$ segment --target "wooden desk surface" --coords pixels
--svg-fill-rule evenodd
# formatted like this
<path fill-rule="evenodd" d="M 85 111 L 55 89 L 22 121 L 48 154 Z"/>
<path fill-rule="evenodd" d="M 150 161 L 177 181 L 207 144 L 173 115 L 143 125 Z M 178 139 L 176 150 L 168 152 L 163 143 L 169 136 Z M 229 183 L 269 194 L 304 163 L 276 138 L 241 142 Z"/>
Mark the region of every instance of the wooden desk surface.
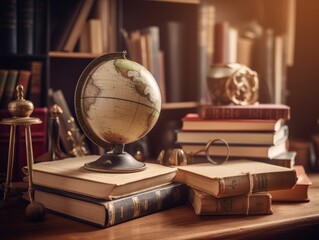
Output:
<path fill-rule="evenodd" d="M 35 223 L 27 221 L 24 214 L 25 204 L 20 200 L 12 199 L 6 208 L 0 210 L 0 239 L 59 239 L 63 240 L 72 239 L 177 239 L 210 239 L 217 238 L 256 239 L 264 239 L 268 237 L 275 239 L 274 237 L 282 239 L 290 235 L 289 239 L 304 239 L 307 237 L 319 237 L 319 173 L 309 175 L 313 183 L 309 190 L 310 202 L 302 203 L 281 204 L 277 203 L 273 203 L 273 214 L 264 216 L 210 216 L 200 217 L 195 215 L 191 206 L 187 205 L 164 211 L 157 213 L 104 229 L 97 228 L 88 224 L 80 222 L 54 214 L 47 213 L 44 221 Z"/>

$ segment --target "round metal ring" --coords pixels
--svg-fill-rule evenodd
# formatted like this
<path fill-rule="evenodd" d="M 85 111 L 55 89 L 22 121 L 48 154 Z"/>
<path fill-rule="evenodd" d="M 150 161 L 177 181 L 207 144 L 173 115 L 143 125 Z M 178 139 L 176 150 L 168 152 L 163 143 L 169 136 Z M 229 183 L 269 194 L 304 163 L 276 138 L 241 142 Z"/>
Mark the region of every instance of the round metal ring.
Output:
<path fill-rule="evenodd" d="M 221 164 L 225 163 L 228 160 L 230 152 L 230 148 L 226 140 L 222 139 L 215 139 L 208 141 L 208 142 L 205 148 L 205 153 L 207 160 L 214 164 L 219 165 L 217 164 Z M 218 161 L 218 162 L 212 159 L 209 154 L 209 148 L 213 143 L 217 142 L 220 141 L 224 143 L 226 145 L 227 149 L 227 153 L 225 159 L 222 161 Z"/>

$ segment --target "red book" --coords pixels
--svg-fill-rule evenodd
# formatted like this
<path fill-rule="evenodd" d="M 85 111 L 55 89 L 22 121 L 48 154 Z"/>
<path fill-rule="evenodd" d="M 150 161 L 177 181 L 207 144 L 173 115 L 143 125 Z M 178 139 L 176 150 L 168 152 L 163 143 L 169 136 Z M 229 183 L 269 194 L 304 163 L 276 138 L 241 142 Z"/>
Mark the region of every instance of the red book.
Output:
<path fill-rule="evenodd" d="M 210 105 L 200 105 L 199 110 L 200 116 L 205 119 L 249 119 L 272 120 L 279 120 L 277 119 L 290 120 L 290 107 L 286 105 L 282 104 L 266 104 L 244 105 Z"/>

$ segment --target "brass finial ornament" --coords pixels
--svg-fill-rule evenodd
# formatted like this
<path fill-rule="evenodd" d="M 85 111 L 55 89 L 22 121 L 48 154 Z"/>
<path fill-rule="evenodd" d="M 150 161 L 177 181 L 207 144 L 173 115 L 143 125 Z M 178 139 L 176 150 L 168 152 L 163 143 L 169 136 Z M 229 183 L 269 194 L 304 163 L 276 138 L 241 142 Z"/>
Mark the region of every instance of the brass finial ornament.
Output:
<path fill-rule="evenodd" d="M 207 85 L 211 99 L 212 103 L 216 105 L 223 105 L 228 104 L 243 105 L 254 104 L 258 100 L 259 94 L 259 85 L 258 74 L 247 66 L 237 63 L 230 63 L 228 64 L 216 64 L 212 66 L 209 70 L 207 78 Z"/>
<path fill-rule="evenodd" d="M 8 105 L 8 109 L 12 116 L 15 117 L 19 117 L 21 118 L 26 117 L 30 117 L 34 109 L 34 106 L 32 102 L 24 99 L 23 88 L 23 86 L 22 85 L 18 85 L 16 88 L 17 94 L 17 99 L 13 101 L 11 101 Z"/>

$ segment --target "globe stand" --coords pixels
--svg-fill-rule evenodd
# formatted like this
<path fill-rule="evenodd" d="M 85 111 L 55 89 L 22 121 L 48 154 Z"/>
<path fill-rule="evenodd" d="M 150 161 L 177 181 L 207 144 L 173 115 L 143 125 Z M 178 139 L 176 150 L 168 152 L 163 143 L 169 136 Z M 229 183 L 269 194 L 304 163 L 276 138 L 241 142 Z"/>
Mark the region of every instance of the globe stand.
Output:
<path fill-rule="evenodd" d="M 113 148 L 113 150 L 108 152 L 107 153 L 103 155 L 95 161 L 91 162 L 85 164 L 84 167 L 89 170 L 101 172 L 118 173 L 125 173 L 142 171 L 146 169 L 146 164 L 138 161 L 134 158 L 128 153 L 124 151 L 124 144 L 116 144 Z"/>

